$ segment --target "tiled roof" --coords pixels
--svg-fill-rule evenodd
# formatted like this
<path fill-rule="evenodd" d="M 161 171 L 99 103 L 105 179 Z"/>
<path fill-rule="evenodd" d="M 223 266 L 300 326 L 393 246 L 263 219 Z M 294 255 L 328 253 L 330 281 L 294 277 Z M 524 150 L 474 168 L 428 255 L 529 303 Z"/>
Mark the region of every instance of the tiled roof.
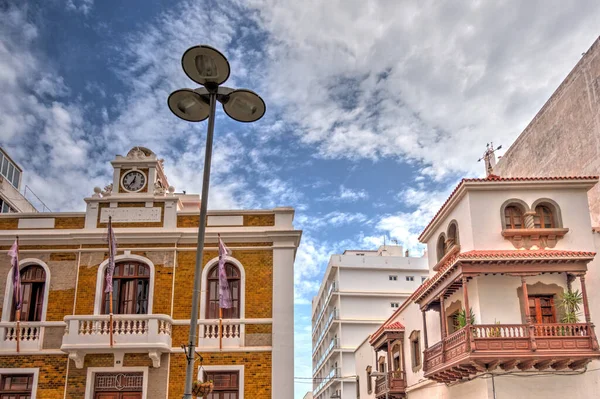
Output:
<path fill-rule="evenodd" d="M 395 322 L 385 326 L 385 329 L 388 330 L 404 330 L 405 327 L 399 322 Z"/>
<path fill-rule="evenodd" d="M 398 311 L 395 311 L 389 319 L 381 325 L 375 333 L 373 333 L 369 340 L 371 344 L 375 342 L 385 331 L 403 331 L 405 327 L 399 322 L 388 323 L 396 315 Z M 410 296 L 407 301 L 411 300 Z"/>
<path fill-rule="evenodd" d="M 530 259 L 561 259 L 568 258 L 572 259 L 583 258 L 594 258 L 595 252 L 582 251 L 550 250 L 541 249 L 539 250 L 475 250 L 457 254 L 449 259 L 445 264 L 440 267 L 438 272 L 432 277 L 424 282 L 415 292 L 414 298 L 417 298 L 435 283 L 460 260 L 504 260 L 517 259 L 521 260 Z"/>
<path fill-rule="evenodd" d="M 537 177 L 503 177 L 491 174 L 485 178 L 463 178 L 451 193 L 447 199 L 442 205 L 438 211 L 421 233 L 418 239 L 422 240 L 424 234 L 434 222 L 437 218 L 447 207 L 451 200 L 465 183 L 479 183 L 502 182 L 543 181 L 579 180 L 597 180 L 599 176 L 559 176 Z"/>

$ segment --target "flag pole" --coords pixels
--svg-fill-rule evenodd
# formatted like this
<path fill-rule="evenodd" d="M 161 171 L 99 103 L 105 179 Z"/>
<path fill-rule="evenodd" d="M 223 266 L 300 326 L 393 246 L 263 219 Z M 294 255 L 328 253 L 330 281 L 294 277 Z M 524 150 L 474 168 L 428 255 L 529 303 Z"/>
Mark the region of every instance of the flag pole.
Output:
<path fill-rule="evenodd" d="M 222 347 L 222 338 L 223 334 L 222 317 L 222 309 L 223 308 L 219 307 L 219 348 L 221 351 Z"/>
<path fill-rule="evenodd" d="M 16 346 L 17 353 L 21 352 L 20 351 L 20 325 L 21 311 L 20 306 L 16 311 Z M 17 266 L 18 264 L 18 256 L 19 238 L 17 234 L 16 238 L 17 246 Z M 18 266 L 16 272 L 19 273 Z M 18 293 L 21 293 L 20 289 Z M 20 284 L 20 280 L 19 278 L 19 282 Z"/>
<path fill-rule="evenodd" d="M 113 291 L 111 286 L 109 293 L 109 326 L 110 346 L 112 349 L 113 345 Z M 114 259 L 114 254 L 112 253 L 113 247 L 111 229 L 112 231 L 112 216 L 109 216 L 109 231 L 108 235 L 109 239 L 109 259 Z"/>

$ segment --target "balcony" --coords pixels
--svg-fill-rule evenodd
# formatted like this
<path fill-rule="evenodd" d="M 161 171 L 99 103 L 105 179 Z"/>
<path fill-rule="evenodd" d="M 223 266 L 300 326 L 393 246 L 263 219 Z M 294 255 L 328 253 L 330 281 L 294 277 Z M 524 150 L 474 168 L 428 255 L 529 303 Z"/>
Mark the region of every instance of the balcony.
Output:
<path fill-rule="evenodd" d="M 16 352 L 17 348 L 17 333 L 19 333 L 19 344 L 20 352 L 36 352 L 43 348 L 50 349 L 59 349 L 60 345 L 60 338 L 63 334 L 65 323 L 61 322 L 20 322 L 17 330 L 17 322 L 0 322 L 0 351 L 5 352 Z"/>
<path fill-rule="evenodd" d="M 62 343 L 61 350 L 68 353 L 70 358 L 74 360 L 77 368 L 82 368 L 86 353 L 106 353 L 118 350 L 126 350 L 130 352 L 147 352 L 152 361 L 154 367 L 160 367 L 160 355 L 171 350 L 172 319 L 166 315 L 113 315 L 113 346 L 110 345 L 110 328 L 109 315 L 96 315 L 92 316 L 65 316 L 66 328 Z"/>
<path fill-rule="evenodd" d="M 339 348 L 339 339 L 337 338 L 333 338 L 335 339 L 332 339 L 329 345 L 321 357 L 317 362 L 314 368 L 313 369 L 313 374 L 315 374 L 328 357 L 331 352 L 335 349 Z"/>
<path fill-rule="evenodd" d="M 555 323 L 553 324 L 511 324 L 475 325 L 470 328 L 464 327 L 424 351 L 424 367 L 425 377 L 441 382 L 450 383 L 480 372 L 493 370 L 499 366 L 506 371 L 517 368 L 523 371 L 533 368 L 540 370 L 551 368 L 555 370 L 570 369 L 574 370 L 581 369 L 592 360 L 600 358 L 597 341 L 591 323 L 581 323 L 565 324 Z"/>
<path fill-rule="evenodd" d="M 336 378 L 340 378 L 340 368 L 332 368 L 330 372 L 313 391 L 314 395 L 316 396 L 321 390 L 327 386 L 329 382 Z"/>
<path fill-rule="evenodd" d="M 318 312 L 317 316 L 314 320 L 313 327 L 314 325 L 313 336 L 314 336 L 317 331 L 317 327 L 327 307 L 329 301 L 333 293 L 338 291 L 338 285 L 337 281 L 333 281 L 330 285 L 324 300 Z"/>
<path fill-rule="evenodd" d="M 392 399 L 405 397 L 405 391 L 407 386 L 405 372 L 401 371 L 392 371 L 386 373 L 388 377 L 382 376 L 377 377 L 375 381 L 375 398 L 385 398 Z"/>
<path fill-rule="evenodd" d="M 313 347 L 313 358 L 317 352 L 317 351 L 327 332 L 333 321 L 339 319 L 339 311 L 335 308 L 330 314 L 322 331 L 317 340 L 315 345 Z"/>
<path fill-rule="evenodd" d="M 199 320 L 200 328 L 199 347 L 204 348 L 237 348 L 245 346 L 271 346 L 272 342 L 271 338 L 270 327 L 272 323 L 272 319 L 222 319 L 221 323 L 221 327 L 219 327 L 219 320 L 215 319 L 208 320 L 203 319 Z M 249 324 L 255 327 L 250 335 L 246 333 L 246 328 Z M 222 339 L 219 338 L 219 328 L 221 329 Z M 189 325 L 189 323 L 182 323 L 182 325 Z M 261 328 L 263 326 L 268 328 Z"/>

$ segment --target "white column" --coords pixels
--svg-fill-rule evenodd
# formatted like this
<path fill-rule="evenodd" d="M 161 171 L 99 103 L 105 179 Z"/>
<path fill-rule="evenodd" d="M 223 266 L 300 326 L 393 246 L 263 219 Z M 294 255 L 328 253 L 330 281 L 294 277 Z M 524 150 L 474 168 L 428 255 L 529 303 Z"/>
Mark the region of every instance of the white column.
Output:
<path fill-rule="evenodd" d="M 272 399 L 294 398 L 294 277 L 294 265 L 295 251 L 294 242 L 288 242 L 274 242 L 273 257 L 273 321 L 272 330 L 273 334 L 272 343 Z"/>

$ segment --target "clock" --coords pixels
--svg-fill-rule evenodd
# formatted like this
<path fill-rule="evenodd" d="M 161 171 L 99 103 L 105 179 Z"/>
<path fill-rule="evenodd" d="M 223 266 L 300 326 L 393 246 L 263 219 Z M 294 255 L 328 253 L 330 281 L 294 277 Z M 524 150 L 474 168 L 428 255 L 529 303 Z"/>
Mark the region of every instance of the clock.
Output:
<path fill-rule="evenodd" d="M 124 174 L 121 181 L 122 186 L 126 191 L 131 192 L 138 192 L 145 187 L 146 183 L 146 175 L 142 172 L 138 170 L 133 170 Z"/>

